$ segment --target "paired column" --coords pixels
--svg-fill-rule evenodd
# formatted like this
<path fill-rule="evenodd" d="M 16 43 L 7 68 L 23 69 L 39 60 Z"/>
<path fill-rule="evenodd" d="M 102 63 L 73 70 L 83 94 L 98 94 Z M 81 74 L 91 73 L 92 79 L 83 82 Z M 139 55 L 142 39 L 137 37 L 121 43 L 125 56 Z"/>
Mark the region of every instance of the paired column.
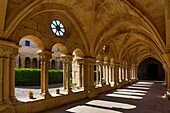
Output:
<path fill-rule="evenodd" d="M 48 87 L 48 70 L 49 62 L 51 58 L 51 53 L 47 51 L 43 51 L 43 52 L 38 53 L 40 58 L 41 64 L 41 89 L 40 93 L 43 97 L 44 95 L 44 98 L 48 98 L 52 96 L 49 94 Z"/>
<path fill-rule="evenodd" d="M 18 100 L 15 98 L 15 66 L 16 60 L 15 60 L 18 53 L 18 49 L 14 49 L 14 50 L 10 57 L 11 57 L 11 59 L 9 63 L 10 63 L 10 79 L 9 77 L 10 81 L 10 98 L 12 103 L 14 103 Z"/>
<path fill-rule="evenodd" d="M 70 85 L 70 80 L 71 82 L 70 78 L 70 74 L 71 70 L 70 72 L 70 67 L 73 56 L 69 55 L 65 56 L 62 56 L 61 59 L 63 63 L 63 86 L 64 90 L 68 91 L 68 94 L 72 93 L 72 91 Z"/>
<path fill-rule="evenodd" d="M 15 45 L 14 44 L 11 48 L 10 42 L 0 41 L 0 111 L 7 109 L 11 109 L 12 111 L 12 106 L 10 106 L 16 102 L 15 95 L 15 57 L 16 57 L 18 53 L 18 49 L 19 47 Z M 3 43 L 4 42 L 6 43 Z"/>
<path fill-rule="evenodd" d="M 78 63 L 78 77 L 79 75 L 78 85 L 80 88 L 85 86 L 83 86 L 84 82 L 83 84 L 84 79 L 83 81 L 84 77 L 84 60 L 82 59 L 77 59 Z"/>

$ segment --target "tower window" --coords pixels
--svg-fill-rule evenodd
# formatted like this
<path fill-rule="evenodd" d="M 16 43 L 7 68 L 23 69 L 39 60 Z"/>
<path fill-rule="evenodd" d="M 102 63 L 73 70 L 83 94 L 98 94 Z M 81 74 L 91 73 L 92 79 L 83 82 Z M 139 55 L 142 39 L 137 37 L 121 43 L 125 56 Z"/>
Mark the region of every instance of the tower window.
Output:
<path fill-rule="evenodd" d="M 25 46 L 30 46 L 30 41 L 25 40 L 27 41 L 25 41 Z"/>

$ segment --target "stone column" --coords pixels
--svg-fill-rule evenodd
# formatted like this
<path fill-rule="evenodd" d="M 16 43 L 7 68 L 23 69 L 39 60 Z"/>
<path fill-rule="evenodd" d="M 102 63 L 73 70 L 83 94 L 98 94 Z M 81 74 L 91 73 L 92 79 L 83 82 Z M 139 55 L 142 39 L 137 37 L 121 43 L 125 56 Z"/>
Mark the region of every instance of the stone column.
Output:
<path fill-rule="evenodd" d="M 13 53 L 10 55 L 11 60 L 10 61 L 10 99 L 13 104 L 18 100 L 15 98 L 15 67 L 16 59 L 15 61 L 17 54 L 18 56 L 18 49 L 14 49 Z"/>
<path fill-rule="evenodd" d="M 62 57 L 63 69 L 63 90 L 66 90 L 66 86 L 67 76 L 67 63 L 66 59 L 63 59 Z"/>
<path fill-rule="evenodd" d="M 168 67 L 166 63 L 163 63 L 163 67 L 165 71 L 165 79 L 164 84 L 166 88 L 168 84 L 168 68 L 166 67 Z"/>
<path fill-rule="evenodd" d="M 83 60 L 81 59 L 77 59 L 78 65 L 78 72 L 79 80 L 78 85 L 81 89 L 82 85 L 82 68 Z"/>
<path fill-rule="evenodd" d="M 134 69 L 134 74 L 135 72 L 134 76 L 136 77 L 133 77 L 137 80 L 135 81 L 138 81 L 138 66 L 135 66 Z"/>
<path fill-rule="evenodd" d="M 110 63 L 109 68 L 109 82 L 111 85 L 112 79 L 112 65 Z"/>
<path fill-rule="evenodd" d="M 127 68 L 127 77 L 128 81 L 131 81 L 131 68 L 130 64 Z"/>
<path fill-rule="evenodd" d="M 3 100 L 5 101 L 9 101 L 9 63 L 10 59 L 8 58 L 4 58 L 4 66 L 3 70 L 4 74 L 3 79 Z"/>
<path fill-rule="evenodd" d="M 105 62 L 105 75 L 106 85 L 109 85 L 109 66 L 107 62 Z"/>
<path fill-rule="evenodd" d="M 72 72 L 70 71 L 70 66 L 73 58 L 73 56 L 70 55 L 66 55 L 66 56 L 61 56 L 62 61 L 64 60 L 66 64 L 66 90 L 68 91 L 68 94 L 71 94 L 72 92 L 71 88 L 70 88 L 70 72 Z M 64 79 L 65 79 L 65 75 L 64 75 Z M 65 82 L 65 81 L 64 82 Z M 65 83 L 64 84 L 65 84 Z"/>
<path fill-rule="evenodd" d="M 96 60 L 92 58 L 85 58 L 85 78 L 84 76 L 85 83 L 84 81 L 85 85 L 84 83 L 85 87 L 85 90 L 87 94 L 87 98 L 92 98 L 98 95 L 97 94 L 95 91 L 94 82 L 94 66 L 96 62 Z"/>
<path fill-rule="evenodd" d="M 96 66 L 96 85 L 100 84 L 99 83 L 99 63 L 97 61 Z"/>
<path fill-rule="evenodd" d="M 43 97 L 44 95 L 44 98 L 50 98 L 51 96 L 48 90 L 48 72 L 49 60 L 50 60 L 52 56 L 50 55 L 52 55 L 51 52 L 45 51 L 38 53 L 41 61 L 41 89 L 40 93 Z"/>
<path fill-rule="evenodd" d="M 106 67 L 104 63 L 103 64 L 103 79 L 106 80 Z"/>
<path fill-rule="evenodd" d="M 124 68 L 122 64 L 121 69 L 121 80 L 123 83 L 124 79 Z"/>
<path fill-rule="evenodd" d="M 168 65 L 166 68 L 166 72 L 168 76 L 167 79 L 168 79 L 167 82 L 168 83 L 167 86 L 167 98 L 170 99 L 170 67 Z"/>
<path fill-rule="evenodd" d="M 99 79 L 100 77 L 99 82 L 100 86 L 102 86 L 102 66 L 103 68 L 101 61 L 99 64 L 99 70 L 100 74 L 99 77 L 100 75 Z"/>
<path fill-rule="evenodd" d="M 2 86 L 3 80 L 3 58 L 0 58 L 0 104 L 2 102 L 2 98 L 3 94 L 2 95 L 3 91 L 3 84 Z"/>
<path fill-rule="evenodd" d="M 84 65 L 84 61 L 82 64 L 82 88 L 84 88 L 84 72 L 85 74 Z"/>
<path fill-rule="evenodd" d="M 115 77 L 114 73 L 115 74 L 114 70 L 115 72 L 114 68 L 114 64 L 113 63 L 112 72 L 112 82 L 114 82 L 114 75 Z"/>
<path fill-rule="evenodd" d="M 122 82 L 122 69 L 120 65 L 119 66 L 119 82 Z"/>
<path fill-rule="evenodd" d="M 113 85 L 118 85 L 119 81 L 119 63 L 115 63 L 114 68 L 114 82 L 115 84 Z"/>
<path fill-rule="evenodd" d="M 6 110 L 6 113 L 14 113 L 15 111 L 13 105 L 12 107 L 13 102 L 12 102 L 15 97 L 14 93 L 15 85 L 15 57 L 17 56 L 13 54 L 16 53 L 19 47 L 14 43 L 9 42 L 2 40 L 0 40 L 0 111 L 5 110 Z"/>

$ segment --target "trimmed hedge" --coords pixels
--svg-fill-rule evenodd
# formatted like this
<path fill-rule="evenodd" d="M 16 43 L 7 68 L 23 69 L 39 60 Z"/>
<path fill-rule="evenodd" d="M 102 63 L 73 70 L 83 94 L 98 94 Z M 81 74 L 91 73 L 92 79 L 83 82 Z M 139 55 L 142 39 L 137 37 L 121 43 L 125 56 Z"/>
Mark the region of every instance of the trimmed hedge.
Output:
<path fill-rule="evenodd" d="M 23 68 L 16 68 L 15 71 L 15 82 L 16 86 L 31 86 L 40 85 L 40 83 L 41 77 L 40 79 L 41 70 L 39 69 Z M 61 70 L 51 70 L 47 71 L 49 72 L 49 84 L 51 84 L 62 83 L 63 81 L 63 71 Z"/>

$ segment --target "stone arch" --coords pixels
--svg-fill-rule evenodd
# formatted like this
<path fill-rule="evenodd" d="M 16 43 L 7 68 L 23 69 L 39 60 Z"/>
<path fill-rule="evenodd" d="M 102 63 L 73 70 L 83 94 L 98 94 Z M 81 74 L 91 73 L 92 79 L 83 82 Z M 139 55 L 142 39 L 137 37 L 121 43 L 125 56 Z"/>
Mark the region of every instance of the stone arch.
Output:
<path fill-rule="evenodd" d="M 34 42 L 37 46 L 39 50 L 43 51 L 44 50 L 44 46 L 42 42 L 38 37 L 31 35 L 26 35 L 25 37 L 24 35 L 22 39 L 28 39 Z"/>
<path fill-rule="evenodd" d="M 75 55 L 79 57 L 84 57 L 84 53 L 83 52 L 80 48 L 76 48 L 73 52 L 73 55 Z"/>
<path fill-rule="evenodd" d="M 103 58 L 99 53 L 96 58 L 97 60 L 102 61 L 103 59 Z"/>
<path fill-rule="evenodd" d="M 105 58 L 104 56 L 104 60 L 103 58 L 104 62 L 109 62 L 109 58 L 106 56 Z"/>
<path fill-rule="evenodd" d="M 143 59 L 142 63 L 141 61 L 138 67 L 138 75 L 139 79 L 144 79 L 159 80 L 164 80 L 165 78 L 165 70 L 163 68 L 162 63 L 158 60 L 152 57 L 145 57 L 147 58 Z"/>
<path fill-rule="evenodd" d="M 69 54 L 68 51 L 67 47 L 62 43 L 55 43 L 57 44 L 53 45 L 52 50 L 52 52 L 55 52 L 55 48 L 58 48 L 61 53 L 61 54 L 65 54 L 65 55 Z"/>
<path fill-rule="evenodd" d="M 35 5 L 35 2 L 34 2 L 21 11 L 22 12 L 17 15 L 18 16 L 12 17 L 14 18 L 12 22 L 7 26 L 7 30 L 11 31 L 9 32 L 11 33 L 7 33 L 6 32 L 5 37 L 10 38 L 14 37 L 10 35 L 13 31 L 13 34 L 17 32 L 17 30 L 15 32 L 14 29 L 21 29 L 20 28 L 26 21 L 39 14 L 47 12 L 55 12 L 63 14 L 61 15 L 66 15 L 66 16 L 69 20 L 70 22 L 71 20 L 71 25 L 75 25 L 74 26 L 76 29 L 78 34 L 79 34 L 84 46 L 86 53 L 88 53 L 89 48 L 88 48 L 89 46 L 87 38 L 84 31 L 80 25 L 79 22 L 72 12 L 65 6 L 57 3 L 53 1 L 48 2 L 46 1 L 40 1 L 40 0 L 36 2 L 40 2 L 39 3 Z M 34 3 L 34 7 L 30 7 L 33 5 Z M 48 4 L 50 4 L 50 8 L 49 6 Z"/>

